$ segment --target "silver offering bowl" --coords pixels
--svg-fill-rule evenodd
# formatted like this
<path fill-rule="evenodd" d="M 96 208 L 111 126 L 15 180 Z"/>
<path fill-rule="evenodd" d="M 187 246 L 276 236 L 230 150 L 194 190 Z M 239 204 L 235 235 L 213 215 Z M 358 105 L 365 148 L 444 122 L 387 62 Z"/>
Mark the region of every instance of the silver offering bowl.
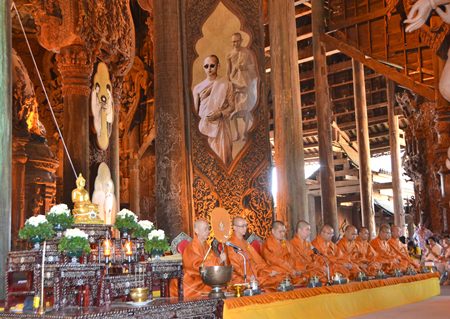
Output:
<path fill-rule="evenodd" d="M 200 268 L 200 272 L 203 282 L 207 285 L 213 287 L 209 295 L 210 298 L 225 298 L 225 294 L 222 290 L 222 286 L 224 286 L 231 280 L 232 274 L 232 266 L 211 266 L 207 267 Z"/>

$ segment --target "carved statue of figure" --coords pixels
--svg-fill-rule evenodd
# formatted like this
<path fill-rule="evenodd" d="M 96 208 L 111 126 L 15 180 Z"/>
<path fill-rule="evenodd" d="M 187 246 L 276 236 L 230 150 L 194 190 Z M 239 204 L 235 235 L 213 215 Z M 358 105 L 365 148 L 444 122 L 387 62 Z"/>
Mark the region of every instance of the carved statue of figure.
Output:
<path fill-rule="evenodd" d="M 37 216 L 37 215 L 41 214 L 41 207 L 45 206 L 44 205 L 44 201 L 43 197 L 41 193 L 41 187 L 37 186 L 36 189 L 35 193 L 33 197 L 33 209 L 32 207 L 33 216 Z"/>
<path fill-rule="evenodd" d="M 207 78 L 195 86 L 193 90 L 194 101 L 194 105 L 200 117 L 199 128 L 200 132 L 208 137 L 208 144 L 227 166 L 232 160 L 232 141 L 230 119 L 231 114 L 235 111 L 231 83 L 224 78 L 218 77 L 217 73 L 219 66 L 219 60 L 216 55 L 212 55 L 205 58 L 203 65 Z"/>
<path fill-rule="evenodd" d="M 97 136 L 97 143 L 100 149 L 105 150 L 109 147 L 109 138 L 112 132 L 112 126 L 114 118 L 112 91 L 112 87 L 107 66 L 102 62 L 98 64 L 97 71 L 94 77 L 94 90 L 92 90 L 91 99 L 91 106 L 93 117 L 94 126 Z"/>
<path fill-rule="evenodd" d="M 406 32 L 412 32 L 420 28 L 427 20 L 432 10 L 435 10 L 445 23 L 450 24 L 450 0 L 418 0 L 412 7 L 404 23 L 410 24 L 405 28 Z M 447 60 L 441 75 L 439 86 L 440 92 L 444 98 L 448 101 L 450 101 L 450 59 L 448 58 L 450 54 L 450 47 L 447 56 Z M 445 5 L 445 11 L 440 8 L 441 5 Z"/>
<path fill-rule="evenodd" d="M 77 188 L 72 191 L 72 201 L 74 204 L 74 208 L 72 212 L 75 218 L 75 223 L 94 224 L 103 224 L 103 220 L 99 218 L 98 205 L 91 203 L 89 194 L 85 188 L 84 189 L 86 181 L 80 173 L 76 181 Z"/>
<path fill-rule="evenodd" d="M 94 189 L 92 201 L 93 203 L 98 205 L 100 218 L 104 220 L 107 225 L 113 224 L 115 220 L 115 216 L 117 212 L 117 208 L 116 197 L 114 193 L 114 184 L 112 180 L 111 175 L 109 168 L 106 163 L 102 162 L 99 167 L 97 176 L 94 183 Z"/>
<path fill-rule="evenodd" d="M 246 140 L 246 135 L 252 121 L 251 112 L 256 103 L 257 95 L 257 83 L 258 79 L 256 62 L 252 51 L 245 47 L 241 47 L 242 41 L 242 36 L 239 32 L 232 35 L 232 43 L 233 47 L 232 51 L 227 54 L 227 76 L 233 87 L 235 110 L 231 117 L 231 121 L 235 124 L 236 135 L 233 140 L 237 141 L 241 139 Z M 245 126 L 241 136 L 238 123 L 238 118 L 242 118 L 244 120 Z"/>

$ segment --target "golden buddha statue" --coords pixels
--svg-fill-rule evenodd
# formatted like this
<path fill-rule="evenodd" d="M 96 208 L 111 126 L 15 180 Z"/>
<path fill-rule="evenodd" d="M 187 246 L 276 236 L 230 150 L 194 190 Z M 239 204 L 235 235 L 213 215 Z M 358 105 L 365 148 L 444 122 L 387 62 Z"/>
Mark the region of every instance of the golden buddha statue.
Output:
<path fill-rule="evenodd" d="M 99 216 L 99 212 L 98 205 L 94 204 L 90 201 L 90 197 L 88 192 L 85 188 L 86 181 L 80 173 L 76 181 L 77 188 L 73 190 L 71 195 L 74 206 L 72 212 L 74 216 L 76 224 L 104 224 L 103 220 Z"/>

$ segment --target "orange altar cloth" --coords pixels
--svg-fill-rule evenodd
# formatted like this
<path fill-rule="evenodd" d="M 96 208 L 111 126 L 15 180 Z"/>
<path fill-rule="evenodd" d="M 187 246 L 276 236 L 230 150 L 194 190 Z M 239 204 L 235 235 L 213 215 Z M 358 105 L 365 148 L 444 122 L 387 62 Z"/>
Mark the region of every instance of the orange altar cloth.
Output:
<path fill-rule="evenodd" d="M 236 319 L 240 318 L 251 319 L 260 319 L 269 318 L 273 319 L 316 318 L 347 318 L 372 312 L 399 306 L 427 299 L 440 294 L 439 275 L 432 273 L 379 280 L 375 280 L 363 282 L 355 282 L 343 285 L 321 287 L 317 288 L 304 288 L 288 292 L 269 293 L 256 296 L 226 299 L 224 305 L 224 319 Z"/>

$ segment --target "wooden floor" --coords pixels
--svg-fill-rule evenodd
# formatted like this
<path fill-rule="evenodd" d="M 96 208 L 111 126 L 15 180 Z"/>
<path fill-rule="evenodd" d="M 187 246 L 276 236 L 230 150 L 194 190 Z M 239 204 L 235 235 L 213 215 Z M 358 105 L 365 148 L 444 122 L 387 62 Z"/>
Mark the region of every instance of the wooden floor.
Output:
<path fill-rule="evenodd" d="M 432 298 L 425 301 L 415 303 L 391 309 L 385 310 L 362 316 L 353 317 L 353 319 L 377 319 L 381 318 L 386 319 L 422 319 L 426 318 L 439 319 L 446 319 L 450 318 L 450 286 L 441 286 L 441 295 Z"/>

